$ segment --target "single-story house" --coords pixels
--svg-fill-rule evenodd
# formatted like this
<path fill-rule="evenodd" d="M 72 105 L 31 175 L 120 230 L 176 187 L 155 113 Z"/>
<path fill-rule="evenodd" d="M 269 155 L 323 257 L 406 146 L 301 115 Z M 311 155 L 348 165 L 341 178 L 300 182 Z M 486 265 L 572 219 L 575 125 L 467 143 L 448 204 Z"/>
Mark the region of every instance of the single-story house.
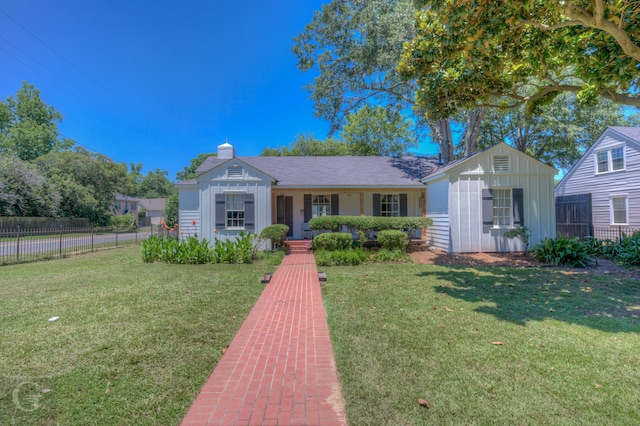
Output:
<path fill-rule="evenodd" d="M 593 236 L 603 239 L 615 239 L 623 232 L 627 233 L 640 229 L 640 127 L 608 127 L 603 133 L 559 182 L 555 189 L 558 233 L 573 236 Z"/>
<path fill-rule="evenodd" d="M 146 209 L 146 219 L 144 220 L 145 224 L 159 225 L 164 218 L 164 213 L 166 202 L 166 198 L 138 198 L 138 204 L 140 209 Z"/>
<path fill-rule="evenodd" d="M 518 240 L 508 241 L 503 236 L 504 231 L 524 224 L 532 230 L 532 243 L 555 234 L 553 199 L 553 181 L 554 169 L 503 144 L 442 167 L 436 157 L 269 157 L 263 156 L 237 157 L 233 146 L 226 143 L 219 146 L 217 156 L 210 156 L 196 171 L 197 177 L 179 184 L 179 229 L 188 235 L 196 234 L 208 240 L 234 238 L 241 230 L 257 233 L 271 224 L 282 223 L 289 225 L 289 239 L 301 239 L 308 237 L 306 225 L 311 218 L 326 215 L 407 216 L 427 216 L 434 218 L 434 226 L 417 236 L 429 244 L 450 252 L 523 250 Z M 482 218 L 483 209 L 489 209 L 486 217 Z"/>
<path fill-rule="evenodd" d="M 502 142 L 492 147 L 447 164 L 435 170 L 421 180 L 426 186 L 426 214 L 435 222 L 428 229 L 427 244 L 450 253 L 524 251 L 522 241 L 516 238 L 508 239 L 503 235 L 507 231 L 524 225 L 531 231 L 530 244 L 535 244 L 547 237 L 555 238 L 555 214 L 553 193 L 555 169 Z"/>
<path fill-rule="evenodd" d="M 137 198 L 120 194 L 116 194 L 115 201 L 112 207 L 112 211 L 114 215 L 132 214 L 137 217 L 139 207 Z"/>
<path fill-rule="evenodd" d="M 424 186 L 420 180 L 437 166 L 437 158 L 415 157 L 371 157 L 357 156 L 329 157 L 279 157 L 259 156 L 237 157 L 233 146 L 227 143 L 219 146 L 217 156 L 210 156 L 196 171 L 198 177 L 178 184 L 180 228 L 185 234 L 196 234 L 209 240 L 234 237 L 242 230 L 258 233 L 267 226 L 277 223 L 287 224 L 290 228 L 288 238 L 301 239 L 308 237 L 306 225 L 311 218 L 326 215 L 425 216 Z"/>

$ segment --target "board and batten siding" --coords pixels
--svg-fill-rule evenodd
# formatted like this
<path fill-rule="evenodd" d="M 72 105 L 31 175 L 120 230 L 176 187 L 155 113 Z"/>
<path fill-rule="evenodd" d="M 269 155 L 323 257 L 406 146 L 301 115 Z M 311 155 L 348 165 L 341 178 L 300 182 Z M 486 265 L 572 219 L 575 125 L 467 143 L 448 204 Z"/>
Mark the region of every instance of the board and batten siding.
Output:
<path fill-rule="evenodd" d="M 450 246 L 450 231 L 449 208 L 449 183 L 448 179 L 444 178 L 439 180 L 428 183 L 426 190 L 426 217 L 433 219 L 433 224 L 427 228 L 427 245 L 449 252 Z"/>
<path fill-rule="evenodd" d="M 224 223 L 226 218 L 216 218 L 216 195 L 230 193 L 253 194 L 254 210 L 254 228 L 244 230 L 251 233 L 258 234 L 267 226 L 271 225 L 271 178 L 265 174 L 238 160 L 234 159 L 205 173 L 198 178 L 200 198 L 202 229 L 201 237 L 211 241 L 217 240 L 235 239 L 241 230 L 228 230 L 215 224 Z M 242 168 L 242 174 L 229 177 L 228 170 L 235 167 Z"/>
<path fill-rule="evenodd" d="M 188 235 L 200 235 L 201 220 L 200 215 L 199 189 L 195 187 L 190 188 L 179 188 L 179 229 Z M 192 224 L 195 219 L 195 225 Z"/>
<path fill-rule="evenodd" d="M 553 180 L 556 170 L 502 143 L 501 143 L 456 165 L 443 172 L 443 179 L 438 178 L 431 182 L 427 182 L 427 216 L 434 219 L 434 226 L 429 229 L 436 247 L 445 249 L 445 236 L 440 233 L 445 230 L 444 220 L 448 218 L 448 249 L 449 253 L 522 251 L 524 247 L 520 239 L 509 239 L 503 236 L 506 229 L 486 229 L 483 225 L 483 189 L 522 189 L 522 201 L 524 224 L 531 232 L 530 244 L 532 245 L 547 237 L 555 237 L 555 206 L 553 192 Z M 509 171 L 493 171 L 493 162 L 496 155 L 509 156 Z M 441 185 L 446 182 L 448 192 L 445 197 Z M 443 210 L 442 199 L 447 201 L 446 211 Z"/>
<path fill-rule="evenodd" d="M 628 140 L 617 133 L 608 129 L 603 134 L 585 154 L 563 180 L 559 184 L 555 190 L 555 195 L 560 196 L 591 193 L 592 199 L 592 221 L 594 227 L 607 227 L 612 225 L 610 197 L 616 195 L 626 195 L 628 202 L 628 225 L 635 228 L 640 227 L 640 145 Z M 596 174 L 596 166 L 595 157 L 597 152 L 624 144 L 625 158 L 625 170 Z"/>

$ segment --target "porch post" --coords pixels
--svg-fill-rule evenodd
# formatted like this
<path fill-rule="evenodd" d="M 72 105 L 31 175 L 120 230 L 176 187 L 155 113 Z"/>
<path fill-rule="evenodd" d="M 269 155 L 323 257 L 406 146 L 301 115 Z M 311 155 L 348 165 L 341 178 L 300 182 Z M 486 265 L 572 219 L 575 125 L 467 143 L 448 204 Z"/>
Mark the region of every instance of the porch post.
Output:
<path fill-rule="evenodd" d="M 271 216 L 271 224 L 276 224 L 277 220 L 277 201 L 275 192 L 271 188 L 271 211 L 272 209 Z"/>
<path fill-rule="evenodd" d="M 364 193 L 362 192 L 360 192 L 360 216 L 364 216 L 365 215 L 364 210 Z"/>

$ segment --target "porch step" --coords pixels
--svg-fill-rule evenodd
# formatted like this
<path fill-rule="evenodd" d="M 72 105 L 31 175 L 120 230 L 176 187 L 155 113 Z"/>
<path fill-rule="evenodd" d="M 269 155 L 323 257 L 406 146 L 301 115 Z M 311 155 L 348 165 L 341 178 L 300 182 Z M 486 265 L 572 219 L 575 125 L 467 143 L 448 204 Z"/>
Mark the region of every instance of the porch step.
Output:
<path fill-rule="evenodd" d="M 290 240 L 288 241 L 289 249 L 289 254 L 303 254 L 310 253 L 309 247 L 310 241 L 308 240 Z"/>

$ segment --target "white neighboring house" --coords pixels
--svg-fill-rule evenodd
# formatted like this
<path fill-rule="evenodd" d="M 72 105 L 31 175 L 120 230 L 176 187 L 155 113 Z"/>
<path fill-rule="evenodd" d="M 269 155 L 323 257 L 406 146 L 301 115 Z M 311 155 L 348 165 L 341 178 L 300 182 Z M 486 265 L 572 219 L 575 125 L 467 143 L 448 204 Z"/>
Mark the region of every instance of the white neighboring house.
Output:
<path fill-rule="evenodd" d="M 555 238 L 554 176 L 557 172 L 555 168 L 549 166 L 503 143 L 494 146 L 443 166 L 433 171 L 421 181 L 426 184 L 426 213 L 435 223 L 428 228 L 427 244 L 451 253 L 524 251 L 522 240 L 504 238 L 505 231 L 525 225 L 531 231 L 530 246 L 547 237 Z"/>
<path fill-rule="evenodd" d="M 593 236 L 603 239 L 614 239 L 622 233 L 640 229 L 640 127 L 608 127 L 563 178 L 556 187 L 555 191 L 559 233 L 580 236 Z"/>

